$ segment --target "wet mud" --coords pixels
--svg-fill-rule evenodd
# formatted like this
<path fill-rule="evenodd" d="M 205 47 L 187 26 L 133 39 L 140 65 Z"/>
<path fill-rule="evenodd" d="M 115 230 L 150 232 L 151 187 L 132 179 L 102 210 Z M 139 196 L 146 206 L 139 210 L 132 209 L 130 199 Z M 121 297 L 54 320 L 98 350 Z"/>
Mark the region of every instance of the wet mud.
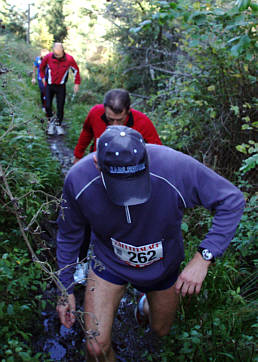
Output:
<path fill-rule="evenodd" d="M 61 166 L 61 170 L 64 176 L 66 175 L 68 171 L 71 167 L 73 163 L 73 150 L 66 145 L 65 142 L 65 135 L 59 136 L 56 135 L 52 136 L 47 136 L 47 140 L 50 146 L 51 151 L 54 158 L 55 158 L 59 161 Z M 66 123 L 63 124 L 64 128 L 65 130 L 66 128 Z"/>
<path fill-rule="evenodd" d="M 125 294 L 120 303 L 114 323 L 113 327 L 112 338 L 113 347 L 116 353 L 117 361 L 126 362 L 141 362 L 150 360 L 153 361 L 160 361 L 160 355 L 161 347 L 160 342 L 153 334 L 149 328 L 143 329 L 137 323 L 134 316 L 134 311 L 139 293 L 129 286 Z M 35 352 L 43 352 L 46 357 L 41 360 L 46 361 L 70 361 L 77 362 L 86 361 L 85 352 L 85 336 L 80 324 L 77 320 L 71 330 L 61 325 L 55 309 L 56 305 L 56 298 L 55 288 L 49 286 L 44 294 L 43 298 L 46 302 L 46 306 L 45 310 L 41 312 L 41 322 L 44 327 L 44 332 L 37 338 L 35 338 L 34 347 Z M 73 155 L 73 150 L 68 147 L 65 143 L 65 136 L 48 136 L 48 141 L 53 157 L 57 159 L 61 165 L 63 175 L 66 174 L 72 165 Z M 79 284 L 75 288 L 75 293 L 77 305 L 77 310 L 83 311 L 84 286 Z M 57 227 L 53 225 L 53 228 Z"/>

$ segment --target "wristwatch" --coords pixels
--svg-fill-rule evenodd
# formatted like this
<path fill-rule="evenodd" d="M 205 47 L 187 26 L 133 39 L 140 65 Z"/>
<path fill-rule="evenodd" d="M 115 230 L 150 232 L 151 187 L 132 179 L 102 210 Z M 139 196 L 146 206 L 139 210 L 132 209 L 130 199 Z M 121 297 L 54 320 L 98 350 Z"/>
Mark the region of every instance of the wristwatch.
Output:
<path fill-rule="evenodd" d="M 213 255 L 210 250 L 206 249 L 207 248 L 198 247 L 197 251 L 201 254 L 202 258 L 207 261 L 215 262 L 215 259 Z"/>

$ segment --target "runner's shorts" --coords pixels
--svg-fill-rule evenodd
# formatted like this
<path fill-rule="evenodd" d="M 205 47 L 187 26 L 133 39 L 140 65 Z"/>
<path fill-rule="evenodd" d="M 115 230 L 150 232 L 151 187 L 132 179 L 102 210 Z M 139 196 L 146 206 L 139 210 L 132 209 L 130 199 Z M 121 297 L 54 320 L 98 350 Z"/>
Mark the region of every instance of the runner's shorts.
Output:
<path fill-rule="evenodd" d="M 149 286 L 147 285 L 143 287 L 133 283 L 130 283 L 133 287 L 141 292 L 146 293 L 151 291 L 160 290 L 164 290 L 170 288 L 176 281 L 178 277 L 179 273 L 179 268 L 175 271 L 171 272 L 167 275 L 166 275 L 164 279 L 157 282 L 156 284 L 152 282 Z M 93 260 L 92 259 L 91 266 L 91 267 L 95 274 L 101 278 L 111 283 L 119 285 L 123 285 L 128 284 L 127 280 L 119 277 L 111 272 L 105 267 L 105 269 L 101 268 L 98 268 Z"/>

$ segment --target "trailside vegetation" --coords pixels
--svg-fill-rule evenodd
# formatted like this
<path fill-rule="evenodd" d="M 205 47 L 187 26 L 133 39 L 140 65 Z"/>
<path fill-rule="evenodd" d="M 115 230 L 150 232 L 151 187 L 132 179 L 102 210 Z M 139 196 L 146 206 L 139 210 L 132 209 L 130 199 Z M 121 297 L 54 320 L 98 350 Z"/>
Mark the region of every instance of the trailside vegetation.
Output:
<path fill-rule="evenodd" d="M 32 361 L 41 360 L 41 353 L 35 355 L 32 350 L 33 337 L 43 333 L 43 326 L 39 321 L 46 302 L 42 298 L 42 294 L 47 285 L 46 278 L 37 264 L 32 261 L 32 256 L 25 243 L 23 236 L 24 233 L 30 242 L 32 250 L 44 261 L 49 257 L 46 242 L 40 238 L 40 229 L 37 223 L 39 219 L 50 218 L 55 213 L 56 203 L 56 198 L 60 196 L 62 181 L 59 164 L 53 159 L 42 127 L 40 109 L 40 101 L 37 88 L 31 86 L 31 73 L 34 56 L 36 55 L 35 49 L 26 46 L 24 42 L 15 41 L 11 37 L 0 35 L 1 52 L 0 57 L 0 151 L 1 155 L 0 166 L 0 289 L 0 337 L 1 341 L 0 354 L 2 361 Z M 47 360 L 47 354 L 44 359 Z"/>
<path fill-rule="evenodd" d="M 96 53 L 87 58 L 87 46 L 80 40 L 86 36 L 81 27 L 76 44 L 76 16 L 70 18 L 67 41 L 74 35 L 76 46 L 69 44 L 74 56 L 80 53 L 80 63 L 84 70 L 79 95 L 72 97 L 72 83 L 68 84 L 67 102 L 65 116 L 69 121 L 67 140 L 71 148 L 75 146 L 85 118 L 92 105 L 102 102 L 105 92 L 111 88 L 122 87 L 130 91 L 134 108 L 146 112 L 156 126 L 164 144 L 193 156 L 222 175 L 228 178 L 242 190 L 246 199 L 246 208 L 235 237 L 224 256 L 211 267 L 200 294 L 182 299 L 176 321 L 169 336 L 162 339 L 161 361 L 254 361 L 257 325 L 257 292 L 255 287 L 257 278 L 257 226 L 256 219 L 257 199 L 254 176 L 257 169 L 258 157 L 255 135 L 257 129 L 256 60 L 257 46 L 257 5 L 254 0 L 241 0 L 225 2 L 220 0 L 134 1 L 124 0 L 107 2 L 102 10 L 89 0 L 87 7 L 84 3 L 78 19 L 87 21 L 94 28 L 100 15 L 111 23 L 104 37 L 102 48 L 96 48 Z M 14 201 L 8 198 L 1 173 L 1 202 L 0 206 L 1 242 L 0 273 L 1 287 L 0 318 L 1 356 L 4 361 L 47 360 L 47 356 L 33 354 L 31 339 L 32 324 L 41 334 L 41 326 L 35 322 L 44 306 L 42 291 L 51 283 L 44 280 L 46 276 L 32 259 L 26 248 L 16 217 L 12 214 L 15 204 L 18 208 L 22 222 L 32 246 L 42 260 L 48 260 L 55 267 L 55 259 L 43 249 L 47 246 L 37 236 L 37 225 L 34 216 L 40 221 L 45 218 L 54 220 L 62 187 L 62 178 L 58 164 L 51 156 L 40 121 L 38 91 L 31 87 L 29 74 L 36 50 L 5 35 L 0 35 L 1 48 L 0 61 L 0 131 L 1 169 L 14 196 Z M 205 210 L 198 208 L 187 213 L 182 224 L 186 251 L 186 262 L 190 259 L 211 224 L 211 215 Z M 147 361 L 155 360 L 148 351 L 143 351 L 143 359 Z M 72 1 L 65 1 L 65 10 L 68 14 Z M 54 252 L 54 245 L 47 245 L 50 251 Z M 38 25 L 44 20 L 39 18 Z"/>

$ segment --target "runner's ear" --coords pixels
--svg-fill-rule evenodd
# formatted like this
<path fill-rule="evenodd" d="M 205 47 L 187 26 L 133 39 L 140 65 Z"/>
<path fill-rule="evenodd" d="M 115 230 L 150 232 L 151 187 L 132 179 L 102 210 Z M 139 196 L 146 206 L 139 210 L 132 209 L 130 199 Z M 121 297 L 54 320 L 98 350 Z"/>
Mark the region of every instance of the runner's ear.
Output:
<path fill-rule="evenodd" d="M 100 171 L 100 167 L 99 167 L 97 158 L 96 154 L 94 155 L 93 156 L 93 160 L 96 168 Z"/>

